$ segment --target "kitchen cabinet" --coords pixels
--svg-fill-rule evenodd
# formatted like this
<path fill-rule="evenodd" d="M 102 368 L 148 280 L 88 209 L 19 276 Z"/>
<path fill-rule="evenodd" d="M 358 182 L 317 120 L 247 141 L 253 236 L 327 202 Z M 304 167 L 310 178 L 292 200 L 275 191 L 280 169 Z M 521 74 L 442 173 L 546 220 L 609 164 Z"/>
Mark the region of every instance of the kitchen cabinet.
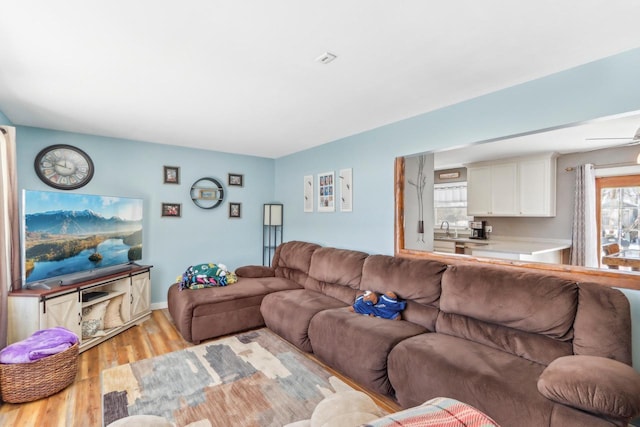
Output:
<path fill-rule="evenodd" d="M 448 241 L 434 240 L 434 252 L 449 253 L 455 253 L 455 242 L 453 241 Z"/>
<path fill-rule="evenodd" d="M 556 215 L 556 156 L 549 157 L 539 157 L 524 159 L 518 163 L 519 215 L 524 216 L 535 216 L 548 217 Z"/>
<path fill-rule="evenodd" d="M 467 189 L 468 193 L 467 206 L 467 213 L 471 216 L 494 216 L 498 217 L 519 216 L 527 217 L 538 216 L 555 216 L 556 159 L 555 155 L 549 155 L 502 160 L 498 162 L 486 162 L 467 165 Z"/>
<path fill-rule="evenodd" d="M 468 197 L 467 202 L 467 212 L 469 216 L 514 216 L 518 214 L 517 205 L 517 163 L 513 162 L 475 167 L 469 167 L 467 170 L 467 177 L 468 181 L 467 186 Z"/>
<path fill-rule="evenodd" d="M 74 285 L 60 286 L 47 290 L 25 289 L 9 293 L 8 302 L 8 344 L 22 340 L 39 330 L 59 326 L 65 327 L 75 333 L 80 339 L 80 352 L 86 350 L 147 319 L 150 315 L 150 266 L 133 266 L 127 271 L 94 278 Z M 88 315 L 92 308 L 101 305 L 105 308 L 109 305 L 100 303 L 113 301 L 118 305 L 121 320 L 114 322 L 113 328 L 106 326 L 90 336 L 82 337 L 82 328 L 83 316 Z M 115 300 L 121 296 L 121 301 Z"/>

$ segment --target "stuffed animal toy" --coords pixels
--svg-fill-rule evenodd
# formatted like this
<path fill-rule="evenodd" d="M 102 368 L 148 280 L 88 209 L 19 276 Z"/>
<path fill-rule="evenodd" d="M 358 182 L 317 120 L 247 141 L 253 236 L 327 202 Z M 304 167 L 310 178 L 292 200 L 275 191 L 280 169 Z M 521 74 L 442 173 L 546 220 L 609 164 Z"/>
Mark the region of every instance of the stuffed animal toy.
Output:
<path fill-rule="evenodd" d="M 390 291 L 380 295 L 371 291 L 365 291 L 365 293 L 357 297 L 354 303 L 350 308 L 350 311 L 361 314 L 388 319 L 397 320 L 401 320 L 401 311 L 405 309 L 406 305 L 406 301 L 402 301 L 398 299 L 395 293 Z"/>

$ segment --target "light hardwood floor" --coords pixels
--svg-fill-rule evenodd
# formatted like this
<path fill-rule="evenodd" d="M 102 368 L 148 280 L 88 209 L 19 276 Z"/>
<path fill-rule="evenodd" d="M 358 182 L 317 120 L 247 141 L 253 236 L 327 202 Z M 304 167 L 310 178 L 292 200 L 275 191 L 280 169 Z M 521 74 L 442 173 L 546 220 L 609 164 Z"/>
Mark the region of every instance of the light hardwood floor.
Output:
<path fill-rule="evenodd" d="M 98 427 L 102 426 L 100 380 L 100 372 L 104 369 L 179 350 L 192 346 L 192 344 L 184 340 L 174 326 L 168 310 L 153 310 L 151 318 L 139 326 L 135 326 L 107 341 L 82 353 L 79 359 L 79 368 L 75 382 L 64 390 L 48 398 L 24 404 L 13 404 L 3 403 L 0 407 L 0 427 L 34 427 L 63 426 Z M 379 406 L 389 412 L 393 412 L 399 409 L 398 405 L 390 399 L 365 390 L 347 378 L 325 366 L 330 371 L 354 388 L 369 394 Z M 306 355 L 321 364 L 314 356 Z"/>

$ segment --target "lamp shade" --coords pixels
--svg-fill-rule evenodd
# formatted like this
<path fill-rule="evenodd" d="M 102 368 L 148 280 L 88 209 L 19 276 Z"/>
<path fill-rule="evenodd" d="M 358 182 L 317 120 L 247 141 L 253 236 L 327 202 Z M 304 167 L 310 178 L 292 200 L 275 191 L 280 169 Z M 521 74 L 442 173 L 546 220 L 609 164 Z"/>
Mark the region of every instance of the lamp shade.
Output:
<path fill-rule="evenodd" d="M 264 209 L 263 224 L 266 225 L 277 226 L 281 226 L 283 222 L 283 204 L 265 204 Z"/>

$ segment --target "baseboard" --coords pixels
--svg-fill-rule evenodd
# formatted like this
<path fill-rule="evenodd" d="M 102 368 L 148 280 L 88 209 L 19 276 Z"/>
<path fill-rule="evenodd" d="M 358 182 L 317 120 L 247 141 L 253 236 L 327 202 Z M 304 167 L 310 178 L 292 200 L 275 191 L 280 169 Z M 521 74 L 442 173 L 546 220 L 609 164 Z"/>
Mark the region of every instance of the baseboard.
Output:
<path fill-rule="evenodd" d="M 150 305 L 151 310 L 157 310 L 164 309 L 168 308 L 168 304 L 167 301 L 163 301 L 165 302 L 153 303 Z"/>

